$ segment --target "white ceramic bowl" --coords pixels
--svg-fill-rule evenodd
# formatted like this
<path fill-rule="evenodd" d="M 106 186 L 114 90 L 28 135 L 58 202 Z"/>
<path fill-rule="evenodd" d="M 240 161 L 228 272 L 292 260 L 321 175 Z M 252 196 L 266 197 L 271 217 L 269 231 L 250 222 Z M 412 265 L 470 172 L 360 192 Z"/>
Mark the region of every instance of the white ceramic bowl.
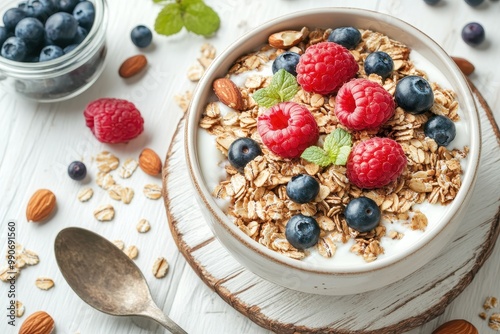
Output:
<path fill-rule="evenodd" d="M 383 287 L 403 278 L 419 269 L 438 254 L 452 237 L 462 217 L 473 188 L 479 160 L 480 144 L 480 132 L 477 111 L 472 94 L 463 75 L 445 51 L 427 36 L 409 24 L 388 15 L 372 11 L 348 8 L 318 8 L 284 16 L 262 25 L 239 39 L 223 52 L 210 67 L 198 85 L 190 107 L 186 128 L 186 147 L 187 162 L 191 178 L 198 194 L 197 198 L 208 223 L 217 238 L 242 265 L 263 278 L 288 288 L 310 293 L 333 295 L 341 295 L 359 293 Z M 326 28 L 349 26 L 377 31 L 405 44 L 435 65 L 448 80 L 457 95 L 462 114 L 462 120 L 466 127 L 466 142 L 470 149 L 464 170 L 461 187 L 454 201 L 446 207 L 440 219 L 424 232 L 423 236 L 400 251 L 388 255 L 373 262 L 350 266 L 326 266 L 322 264 L 291 259 L 269 249 L 248 237 L 234 225 L 215 201 L 201 171 L 197 140 L 199 132 L 199 122 L 207 101 L 213 97 L 212 83 L 216 78 L 223 77 L 236 59 L 245 54 L 256 50 L 267 42 L 268 35 L 282 30 L 299 29 L 304 26 Z"/>

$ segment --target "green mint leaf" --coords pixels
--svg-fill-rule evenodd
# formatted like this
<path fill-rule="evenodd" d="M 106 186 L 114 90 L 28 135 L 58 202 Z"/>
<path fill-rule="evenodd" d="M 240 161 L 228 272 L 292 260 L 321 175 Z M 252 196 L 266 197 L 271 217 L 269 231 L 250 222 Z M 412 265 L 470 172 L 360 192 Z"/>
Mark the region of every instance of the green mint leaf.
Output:
<path fill-rule="evenodd" d="M 168 4 L 161 10 L 156 19 L 154 27 L 155 31 L 159 34 L 169 36 L 179 32 L 182 28 L 184 26 L 180 4 L 175 3 Z"/>
<path fill-rule="evenodd" d="M 324 150 L 319 147 L 315 146 L 310 146 L 301 154 L 301 158 L 313 163 L 322 167 L 325 167 L 331 164 L 332 162 L 328 153 Z"/>
<path fill-rule="evenodd" d="M 271 82 L 268 87 L 260 89 L 253 94 L 253 98 L 258 105 L 269 108 L 278 103 L 291 100 L 295 95 L 299 89 L 295 76 L 291 74 L 283 69 L 279 69 L 273 76 Z"/>
<path fill-rule="evenodd" d="M 352 139 L 350 133 L 343 129 L 337 128 L 326 137 L 324 143 L 324 148 L 330 157 L 332 162 L 337 165 L 343 165 L 347 162 L 347 158 L 351 149 L 352 143 Z"/>
<path fill-rule="evenodd" d="M 187 30 L 202 36 L 209 36 L 214 34 L 219 29 L 220 23 L 220 19 L 217 13 L 210 7 L 200 0 L 182 0 L 181 3 L 183 14 L 183 23 Z"/>

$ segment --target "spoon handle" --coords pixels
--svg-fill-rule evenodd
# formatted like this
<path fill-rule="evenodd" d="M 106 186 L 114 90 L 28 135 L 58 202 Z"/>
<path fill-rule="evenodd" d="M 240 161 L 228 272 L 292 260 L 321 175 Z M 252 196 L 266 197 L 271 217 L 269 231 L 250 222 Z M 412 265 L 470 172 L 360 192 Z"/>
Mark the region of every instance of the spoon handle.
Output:
<path fill-rule="evenodd" d="M 172 320 L 163 313 L 161 309 L 155 304 L 151 303 L 148 308 L 146 312 L 143 313 L 143 315 L 155 321 L 165 328 L 169 330 L 173 334 L 188 334 L 183 329 Z"/>

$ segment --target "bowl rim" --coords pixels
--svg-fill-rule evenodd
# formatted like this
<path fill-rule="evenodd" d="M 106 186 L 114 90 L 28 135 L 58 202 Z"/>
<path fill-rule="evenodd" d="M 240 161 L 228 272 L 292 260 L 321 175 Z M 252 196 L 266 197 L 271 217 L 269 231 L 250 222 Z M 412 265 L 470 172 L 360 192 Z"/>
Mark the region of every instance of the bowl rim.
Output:
<path fill-rule="evenodd" d="M 200 209 L 208 209 L 215 222 L 224 228 L 230 235 L 247 248 L 272 261 L 301 271 L 324 274 L 349 275 L 375 271 L 391 266 L 406 259 L 420 249 L 428 245 L 442 231 L 451 224 L 458 214 L 462 205 L 470 198 L 470 190 L 476 179 L 481 147 L 481 135 L 478 111 L 476 104 L 466 78 L 445 50 L 427 35 L 411 24 L 388 14 L 372 10 L 349 7 L 325 7 L 297 11 L 277 17 L 262 24 L 243 35 L 228 46 L 213 62 L 199 82 L 193 94 L 192 100 L 187 113 L 185 131 L 185 142 L 184 146 L 189 174 L 192 182 L 205 207 Z M 253 36 L 259 35 L 277 25 L 289 22 L 292 27 L 295 19 L 318 14 L 344 14 L 360 16 L 366 19 L 376 19 L 417 36 L 419 40 L 439 58 L 454 75 L 453 80 L 449 80 L 458 83 L 453 87 L 455 92 L 460 90 L 462 103 L 461 110 L 470 116 L 468 128 L 470 135 L 468 161 L 463 175 L 460 189 L 452 203 L 451 207 L 434 227 L 425 235 L 403 250 L 372 262 L 354 266 L 337 265 L 333 267 L 326 266 L 316 263 L 292 259 L 267 248 L 246 235 L 233 223 L 216 203 L 203 180 L 203 176 L 197 162 L 196 142 L 199 119 L 197 109 L 205 107 L 206 101 L 201 98 L 206 90 L 210 89 L 216 74 L 227 57 L 236 59 L 251 50 L 238 52 L 240 45 Z M 254 42 L 254 48 L 259 45 Z"/>

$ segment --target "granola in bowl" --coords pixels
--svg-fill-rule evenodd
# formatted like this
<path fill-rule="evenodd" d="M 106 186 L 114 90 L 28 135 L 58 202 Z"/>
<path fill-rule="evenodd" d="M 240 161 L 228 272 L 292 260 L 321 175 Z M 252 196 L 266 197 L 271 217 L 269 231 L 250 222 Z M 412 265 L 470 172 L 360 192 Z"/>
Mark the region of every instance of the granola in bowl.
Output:
<path fill-rule="evenodd" d="M 430 38 L 407 23 L 385 14 L 361 9 L 328 7 L 292 13 L 259 26 L 232 44 L 214 60 L 199 82 L 188 111 L 185 131 L 187 168 L 197 196 L 192 199 L 197 201 L 209 227 L 228 252 L 247 269 L 267 280 L 288 288 L 310 293 L 341 295 L 365 292 L 386 286 L 416 271 L 438 254 L 452 237 L 466 210 L 476 177 L 480 148 L 480 137 L 478 117 L 472 94 L 464 77 L 450 57 Z M 351 48 L 330 47 L 328 31 L 341 27 L 355 27 L 361 39 Z M 380 50 L 388 54 L 394 67 L 390 74 L 367 75 L 364 66 L 368 55 Z M 325 64 L 309 67 L 316 60 L 331 57 L 347 65 L 345 70 Z M 422 99 L 404 99 L 409 86 L 422 88 Z M 273 73 L 273 62 L 290 51 L 297 53 L 287 60 Z M 449 129 L 431 141 L 424 133 L 442 129 L 444 123 Z M 363 116 L 352 117 L 348 106 L 359 102 Z M 362 155 L 365 149 L 375 160 L 371 166 Z M 298 59 L 294 73 L 287 63 Z M 362 101 L 353 95 L 359 90 L 366 99 Z M 321 69 L 309 77 L 303 75 L 312 69 Z M 323 71 L 334 80 L 322 81 Z M 449 142 L 452 134 L 450 122 L 455 130 L 455 138 Z M 378 109 L 376 118 L 366 113 Z M 430 91 L 433 95 L 432 106 L 428 105 Z M 365 103 L 371 99 L 378 103 Z"/>

